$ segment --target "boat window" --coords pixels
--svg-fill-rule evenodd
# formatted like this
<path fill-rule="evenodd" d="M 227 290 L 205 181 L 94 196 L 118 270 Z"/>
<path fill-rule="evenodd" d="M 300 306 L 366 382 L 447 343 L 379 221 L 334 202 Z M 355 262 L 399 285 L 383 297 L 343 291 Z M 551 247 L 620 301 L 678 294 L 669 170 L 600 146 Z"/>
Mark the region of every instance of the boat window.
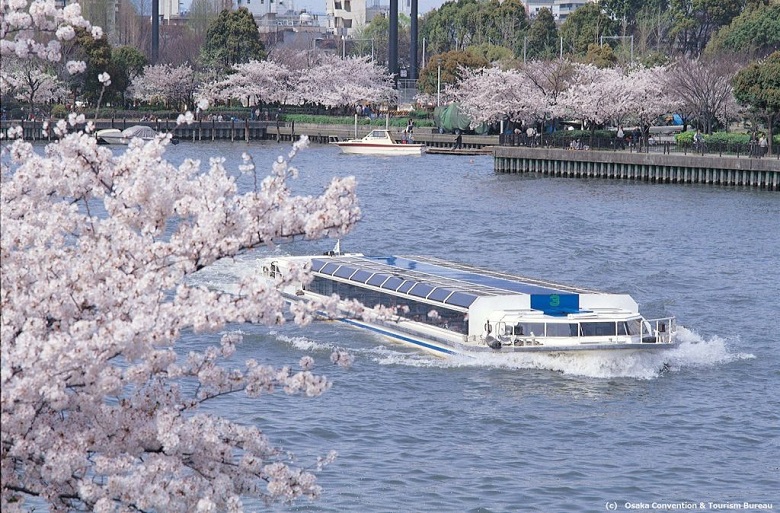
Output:
<path fill-rule="evenodd" d="M 382 286 L 383 289 L 397 290 L 399 286 L 405 281 L 400 278 L 393 276 L 388 279 Z"/>
<path fill-rule="evenodd" d="M 616 322 L 583 322 L 581 324 L 582 336 L 588 337 L 591 336 L 612 336 L 616 335 Z"/>
<path fill-rule="evenodd" d="M 335 271 L 340 267 L 336 264 L 331 262 L 328 262 L 318 271 L 324 274 L 332 275 L 334 271 Z"/>
<path fill-rule="evenodd" d="M 578 337 L 578 325 L 575 323 L 547 323 L 547 337 Z"/>
<path fill-rule="evenodd" d="M 519 323 L 514 326 L 514 334 L 521 336 L 544 336 L 545 332 L 545 328 L 544 323 Z"/>
<path fill-rule="evenodd" d="M 427 297 L 432 300 L 443 302 L 452 292 L 452 290 L 441 287 L 437 287 L 434 291 L 430 293 Z"/>
<path fill-rule="evenodd" d="M 386 274 L 376 273 L 378 274 L 375 274 L 369 279 L 367 283 L 370 285 L 377 286 L 377 287 L 382 285 L 390 276 Z"/>
<path fill-rule="evenodd" d="M 344 278 L 348 278 L 353 275 L 356 271 L 356 269 L 352 267 L 346 266 L 340 266 L 339 269 L 332 275 Z"/>
<path fill-rule="evenodd" d="M 400 292 L 404 293 L 408 293 L 413 286 L 416 285 L 416 282 L 407 280 L 397 289 Z"/>
<path fill-rule="evenodd" d="M 311 267 L 312 271 L 320 271 L 320 270 L 326 263 L 326 261 L 319 259 L 312 259 L 311 263 Z"/>
<path fill-rule="evenodd" d="M 356 272 L 350 279 L 357 282 L 361 283 L 365 283 L 372 275 L 373 274 L 369 272 L 361 269 Z"/>
<path fill-rule="evenodd" d="M 417 283 L 409 292 L 411 294 L 420 297 L 424 298 L 428 296 L 434 289 L 434 287 L 430 285 L 421 283 Z"/>
<path fill-rule="evenodd" d="M 455 291 L 449 298 L 448 297 L 445 303 L 468 308 L 477 299 L 476 295 L 468 293 Z"/>
<path fill-rule="evenodd" d="M 338 281 L 316 275 L 307 289 L 315 293 L 327 296 L 335 294 L 344 299 L 356 299 L 369 308 L 378 305 L 388 307 L 408 307 L 407 314 L 399 311 L 399 315 L 420 322 L 445 328 L 463 334 L 468 334 L 468 322 L 463 312 L 450 309 L 443 305 L 435 307 L 436 315 L 429 315 L 432 310 L 431 305 L 409 298 L 400 297 L 377 290 L 362 287 L 356 284 Z"/>
<path fill-rule="evenodd" d="M 641 332 L 641 319 L 633 319 L 623 322 L 618 322 L 617 326 L 618 330 L 618 335 L 639 335 Z"/>

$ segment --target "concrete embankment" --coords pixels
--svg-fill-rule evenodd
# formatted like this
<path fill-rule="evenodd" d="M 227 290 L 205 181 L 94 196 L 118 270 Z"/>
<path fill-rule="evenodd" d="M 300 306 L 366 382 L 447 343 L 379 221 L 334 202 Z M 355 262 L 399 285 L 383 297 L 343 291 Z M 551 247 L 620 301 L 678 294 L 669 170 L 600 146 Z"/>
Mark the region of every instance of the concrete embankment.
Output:
<path fill-rule="evenodd" d="M 662 154 L 654 153 L 634 153 L 619 151 L 574 151 L 557 149 L 495 146 L 493 150 L 495 172 L 503 173 L 537 173 L 553 176 L 582 178 L 586 177 L 612 179 L 637 180 L 656 183 L 704 184 L 728 186 L 744 186 L 776 191 L 780 190 L 780 160 L 773 158 L 739 158 L 726 156 Z"/>

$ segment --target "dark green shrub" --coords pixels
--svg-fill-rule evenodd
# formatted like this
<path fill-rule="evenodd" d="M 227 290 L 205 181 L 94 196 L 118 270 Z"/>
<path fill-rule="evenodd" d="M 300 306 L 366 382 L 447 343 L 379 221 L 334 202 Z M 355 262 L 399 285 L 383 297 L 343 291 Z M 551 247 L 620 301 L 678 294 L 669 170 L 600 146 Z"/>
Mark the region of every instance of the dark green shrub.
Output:
<path fill-rule="evenodd" d="M 62 119 L 66 118 L 69 112 L 66 106 L 61 104 L 54 104 L 51 109 L 51 115 L 53 118 Z"/>

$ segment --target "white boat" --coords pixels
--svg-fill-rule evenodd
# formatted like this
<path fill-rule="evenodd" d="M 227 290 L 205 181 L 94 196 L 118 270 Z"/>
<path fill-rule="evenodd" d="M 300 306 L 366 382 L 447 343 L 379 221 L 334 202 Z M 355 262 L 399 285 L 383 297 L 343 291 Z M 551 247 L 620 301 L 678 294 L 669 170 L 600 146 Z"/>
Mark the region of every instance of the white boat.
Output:
<path fill-rule="evenodd" d="M 125 145 L 129 144 L 132 139 L 137 138 L 147 141 L 154 139 L 158 133 L 152 128 L 145 125 L 134 125 L 124 130 L 114 129 L 105 129 L 97 131 L 96 136 L 99 142 L 106 144 L 110 144 Z"/>
<path fill-rule="evenodd" d="M 370 257 L 359 254 L 341 254 L 337 249 L 321 256 L 268 258 L 261 261 L 261 272 L 266 280 L 275 280 L 294 267 L 308 266 L 313 276 L 311 283 L 285 285 L 282 291 L 288 301 L 304 301 L 324 298 L 336 294 L 343 300 L 357 300 L 367 307 L 382 306 L 396 308 L 396 315 L 376 320 L 367 320 L 351 316 L 344 311 L 340 321 L 381 334 L 393 340 L 442 355 L 487 352 L 501 353 L 508 352 L 647 351 L 674 347 L 677 343 L 675 317 L 647 320 L 639 313 L 637 304 L 629 295 L 606 293 L 498 272 L 494 272 L 429 257 L 411 256 Z"/>
<path fill-rule="evenodd" d="M 348 154 L 383 155 L 383 156 L 398 155 L 422 155 L 425 151 L 425 145 L 421 144 L 398 142 L 394 140 L 389 130 L 381 129 L 375 129 L 361 139 L 352 139 L 344 141 L 338 141 L 331 143 L 340 147 L 343 153 Z"/>

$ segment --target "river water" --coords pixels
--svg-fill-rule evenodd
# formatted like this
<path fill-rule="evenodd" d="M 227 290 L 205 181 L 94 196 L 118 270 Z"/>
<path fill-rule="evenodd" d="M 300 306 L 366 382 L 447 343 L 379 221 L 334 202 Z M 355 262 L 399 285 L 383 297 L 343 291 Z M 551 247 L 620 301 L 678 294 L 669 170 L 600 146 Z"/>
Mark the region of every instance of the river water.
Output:
<path fill-rule="evenodd" d="M 608 291 L 631 293 L 647 316 L 677 315 L 685 343 L 664 353 L 625 358 L 522 356 L 509 363 L 489 356 L 474 360 L 441 359 L 337 323 L 317 323 L 308 327 L 239 326 L 247 334 L 235 360 L 250 358 L 277 365 L 293 365 L 307 353 L 316 359 L 316 370 L 332 379 L 334 387 L 320 398 L 289 397 L 281 394 L 254 399 L 234 396 L 215 406 L 217 413 L 258 426 L 305 467 L 333 448 L 340 457 L 318 477 L 324 491 L 320 500 L 272 507 L 276 511 L 337 512 L 581 512 L 636 509 L 755 510 L 755 503 L 780 507 L 780 194 L 748 189 L 494 174 L 492 158 L 433 155 L 388 158 L 341 155 L 335 147 L 313 145 L 294 160 L 300 174 L 292 188 L 303 194 L 317 193 L 333 175 L 355 175 L 364 218 L 352 234 L 342 240 L 342 249 L 373 255 L 406 254 L 426 255 Z M 291 148 L 283 143 L 183 143 L 168 150 L 168 159 L 224 157 L 244 189 L 253 181 L 238 171 L 242 152 L 249 151 L 262 171 Z M 199 277 L 204 283 L 226 285 L 254 269 L 255 256 L 218 264 Z M 286 243 L 273 251 L 287 254 L 319 253 L 332 248 L 333 241 Z M 349 369 L 333 367 L 327 358 L 334 347 L 348 348 L 356 360 Z M 217 343 L 218 335 L 185 335 L 184 350 Z"/>

